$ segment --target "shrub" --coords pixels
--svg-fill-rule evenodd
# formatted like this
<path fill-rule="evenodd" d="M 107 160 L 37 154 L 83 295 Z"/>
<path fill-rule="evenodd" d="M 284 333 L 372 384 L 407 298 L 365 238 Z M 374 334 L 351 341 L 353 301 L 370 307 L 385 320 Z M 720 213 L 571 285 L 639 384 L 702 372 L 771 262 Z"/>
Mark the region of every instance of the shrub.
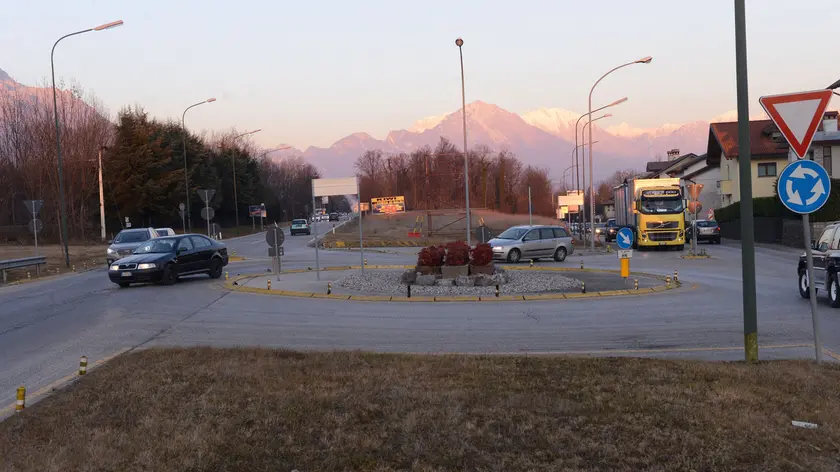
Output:
<path fill-rule="evenodd" d="M 471 251 L 471 257 L 473 265 L 480 266 L 484 266 L 489 264 L 492 260 L 493 255 L 491 246 L 486 243 L 480 243 L 475 246 Z"/>
<path fill-rule="evenodd" d="M 446 244 L 446 255 L 445 264 L 449 266 L 459 266 L 469 264 L 470 248 L 463 240 Z"/>
<path fill-rule="evenodd" d="M 420 266 L 439 267 L 443 265 L 445 250 L 443 247 L 437 247 L 433 245 L 424 248 L 419 252 L 418 257 L 417 265 Z"/>

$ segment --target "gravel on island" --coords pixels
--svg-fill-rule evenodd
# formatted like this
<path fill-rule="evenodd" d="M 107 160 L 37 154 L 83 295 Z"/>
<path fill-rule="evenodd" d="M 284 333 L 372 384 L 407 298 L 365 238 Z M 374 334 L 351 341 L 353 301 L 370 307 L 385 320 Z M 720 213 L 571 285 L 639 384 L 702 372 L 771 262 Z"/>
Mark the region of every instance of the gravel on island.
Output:
<path fill-rule="evenodd" d="M 500 293 L 505 294 L 529 294 L 551 292 L 561 292 L 580 287 L 581 281 L 551 272 L 530 272 L 508 271 L 509 282 L 500 286 Z M 373 294 L 390 295 L 406 295 L 406 286 L 400 282 L 400 277 L 403 271 L 377 270 L 363 274 L 354 273 L 337 280 L 333 285 L 350 290 Z M 495 294 L 495 286 L 474 287 L 449 285 L 445 286 L 438 285 L 430 286 L 411 285 L 412 296 L 446 296 L 469 295 L 484 295 Z"/>

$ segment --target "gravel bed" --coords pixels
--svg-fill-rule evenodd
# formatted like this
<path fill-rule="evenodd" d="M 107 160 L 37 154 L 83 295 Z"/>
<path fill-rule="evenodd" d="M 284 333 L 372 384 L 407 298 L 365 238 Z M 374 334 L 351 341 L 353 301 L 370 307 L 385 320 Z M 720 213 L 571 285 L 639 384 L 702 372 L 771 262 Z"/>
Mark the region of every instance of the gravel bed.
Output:
<path fill-rule="evenodd" d="M 567 291 L 580 287 L 581 281 L 551 272 L 530 272 L 508 271 L 509 282 L 500 286 L 501 294 L 526 294 Z M 354 273 L 337 280 L 333 285 L 350 290 L 374 294 L 393 295 L 406 295 L 406 286 L 400 283 L 400 276 L 403 271 L 397 271 L 375 270 L 364 274 Z M 412 296 L 483 295 L 495 294 L 495 287 L 491 286 L 481 287 L 453 286 L 426 286 L 412 285 Z"/>

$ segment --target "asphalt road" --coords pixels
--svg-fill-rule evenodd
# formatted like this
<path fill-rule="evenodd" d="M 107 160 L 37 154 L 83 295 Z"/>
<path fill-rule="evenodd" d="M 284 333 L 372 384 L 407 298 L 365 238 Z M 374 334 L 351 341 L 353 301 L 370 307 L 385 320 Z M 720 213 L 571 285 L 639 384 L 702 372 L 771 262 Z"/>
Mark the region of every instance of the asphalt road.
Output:
<path fill-rule="evenodd" d="M 409 304 L 283 298 L 225 291 L 221 283 L 202 276 L 190 277 L 171 287 L 141 286 L 121 289 L 109 282 L 104 270 L 64 276 L 0 289 L 0 409 L 13 402 L 15 387 L 23 385 L 33 392 L 76 371 L 79 357 L 87 354 L 91 363 L 127 349 L 155 346 L 215 345 L 220 346 L 255 345 L 302 349 L 355 349 L 404 352 L 530 353 L 556 352 L 607 355 L 640 355 L 738 360 L 743 358 L 740 246 L 731 243 L 705 246 L 714 259 L 685 261 L 675 252 L 636 252 L 630 269 L 665 274 L 678 270 L 685 285 L 682 289 L 649 296 L 542 302 Z M 759 339 L 762 358 L 813 357 L 810 313 L 807 301 L 799 297 L 796 285 L 797 250 L 761 247 L 757 248 Z M 226 241 L 230 249 L 248 260 L 228 265 L 229 274 L 264 272 L 271 266 L 262 234 Z M 314 250 L 306 246 L 312 237 L 286 235 L 284 264 L 286 268 L 315 267 Z M 818 300 L 825 348 L 840 351 L 840 310 L 831 309 L 823 297 Z M 618 268 L 616 255 L 572 255 L 563 265 Z M 358 251 L 320 251 L 321 265 L 358 265 L 362 259 Z M 369 264 L 411 264 L 415 259 L 410 249 L 396 253 L 366 252 Z M 331 223 L 319 223 L 319 233 L 331 227 Z"/>

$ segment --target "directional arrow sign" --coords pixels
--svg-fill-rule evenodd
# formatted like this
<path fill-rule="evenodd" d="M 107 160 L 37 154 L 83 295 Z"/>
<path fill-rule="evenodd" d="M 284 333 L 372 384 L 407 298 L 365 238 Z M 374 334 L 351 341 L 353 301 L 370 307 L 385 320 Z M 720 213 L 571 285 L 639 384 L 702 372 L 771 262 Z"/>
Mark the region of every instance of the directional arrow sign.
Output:
<path fill-rule="evenodd" d="M 616 241 L 619 248 L 624 250 L 629 249 L 632 247 L 634 235 L 632 229 L 625 227 L 618 230 L 616 237 Z"/>
<path fill-rule="evenodd" d="M 831 187 L 830 179 L 825 169 L 816 162 L 809 160 L 800 160 L 787 165 L 780 175 L 777 186 L 779 198 L 786 207 L 795 213 L 804 214 L 810 214 L 822 207 L 828 199 Z"/>
<path fill-rule="evenodd" d="M 832 96 L 832 90 L 819 90 L 813 91 L 760 97 L 759 102 L 779 129 L 797 156 L 801 159 L 806 155 L 828 104 Z"/>

